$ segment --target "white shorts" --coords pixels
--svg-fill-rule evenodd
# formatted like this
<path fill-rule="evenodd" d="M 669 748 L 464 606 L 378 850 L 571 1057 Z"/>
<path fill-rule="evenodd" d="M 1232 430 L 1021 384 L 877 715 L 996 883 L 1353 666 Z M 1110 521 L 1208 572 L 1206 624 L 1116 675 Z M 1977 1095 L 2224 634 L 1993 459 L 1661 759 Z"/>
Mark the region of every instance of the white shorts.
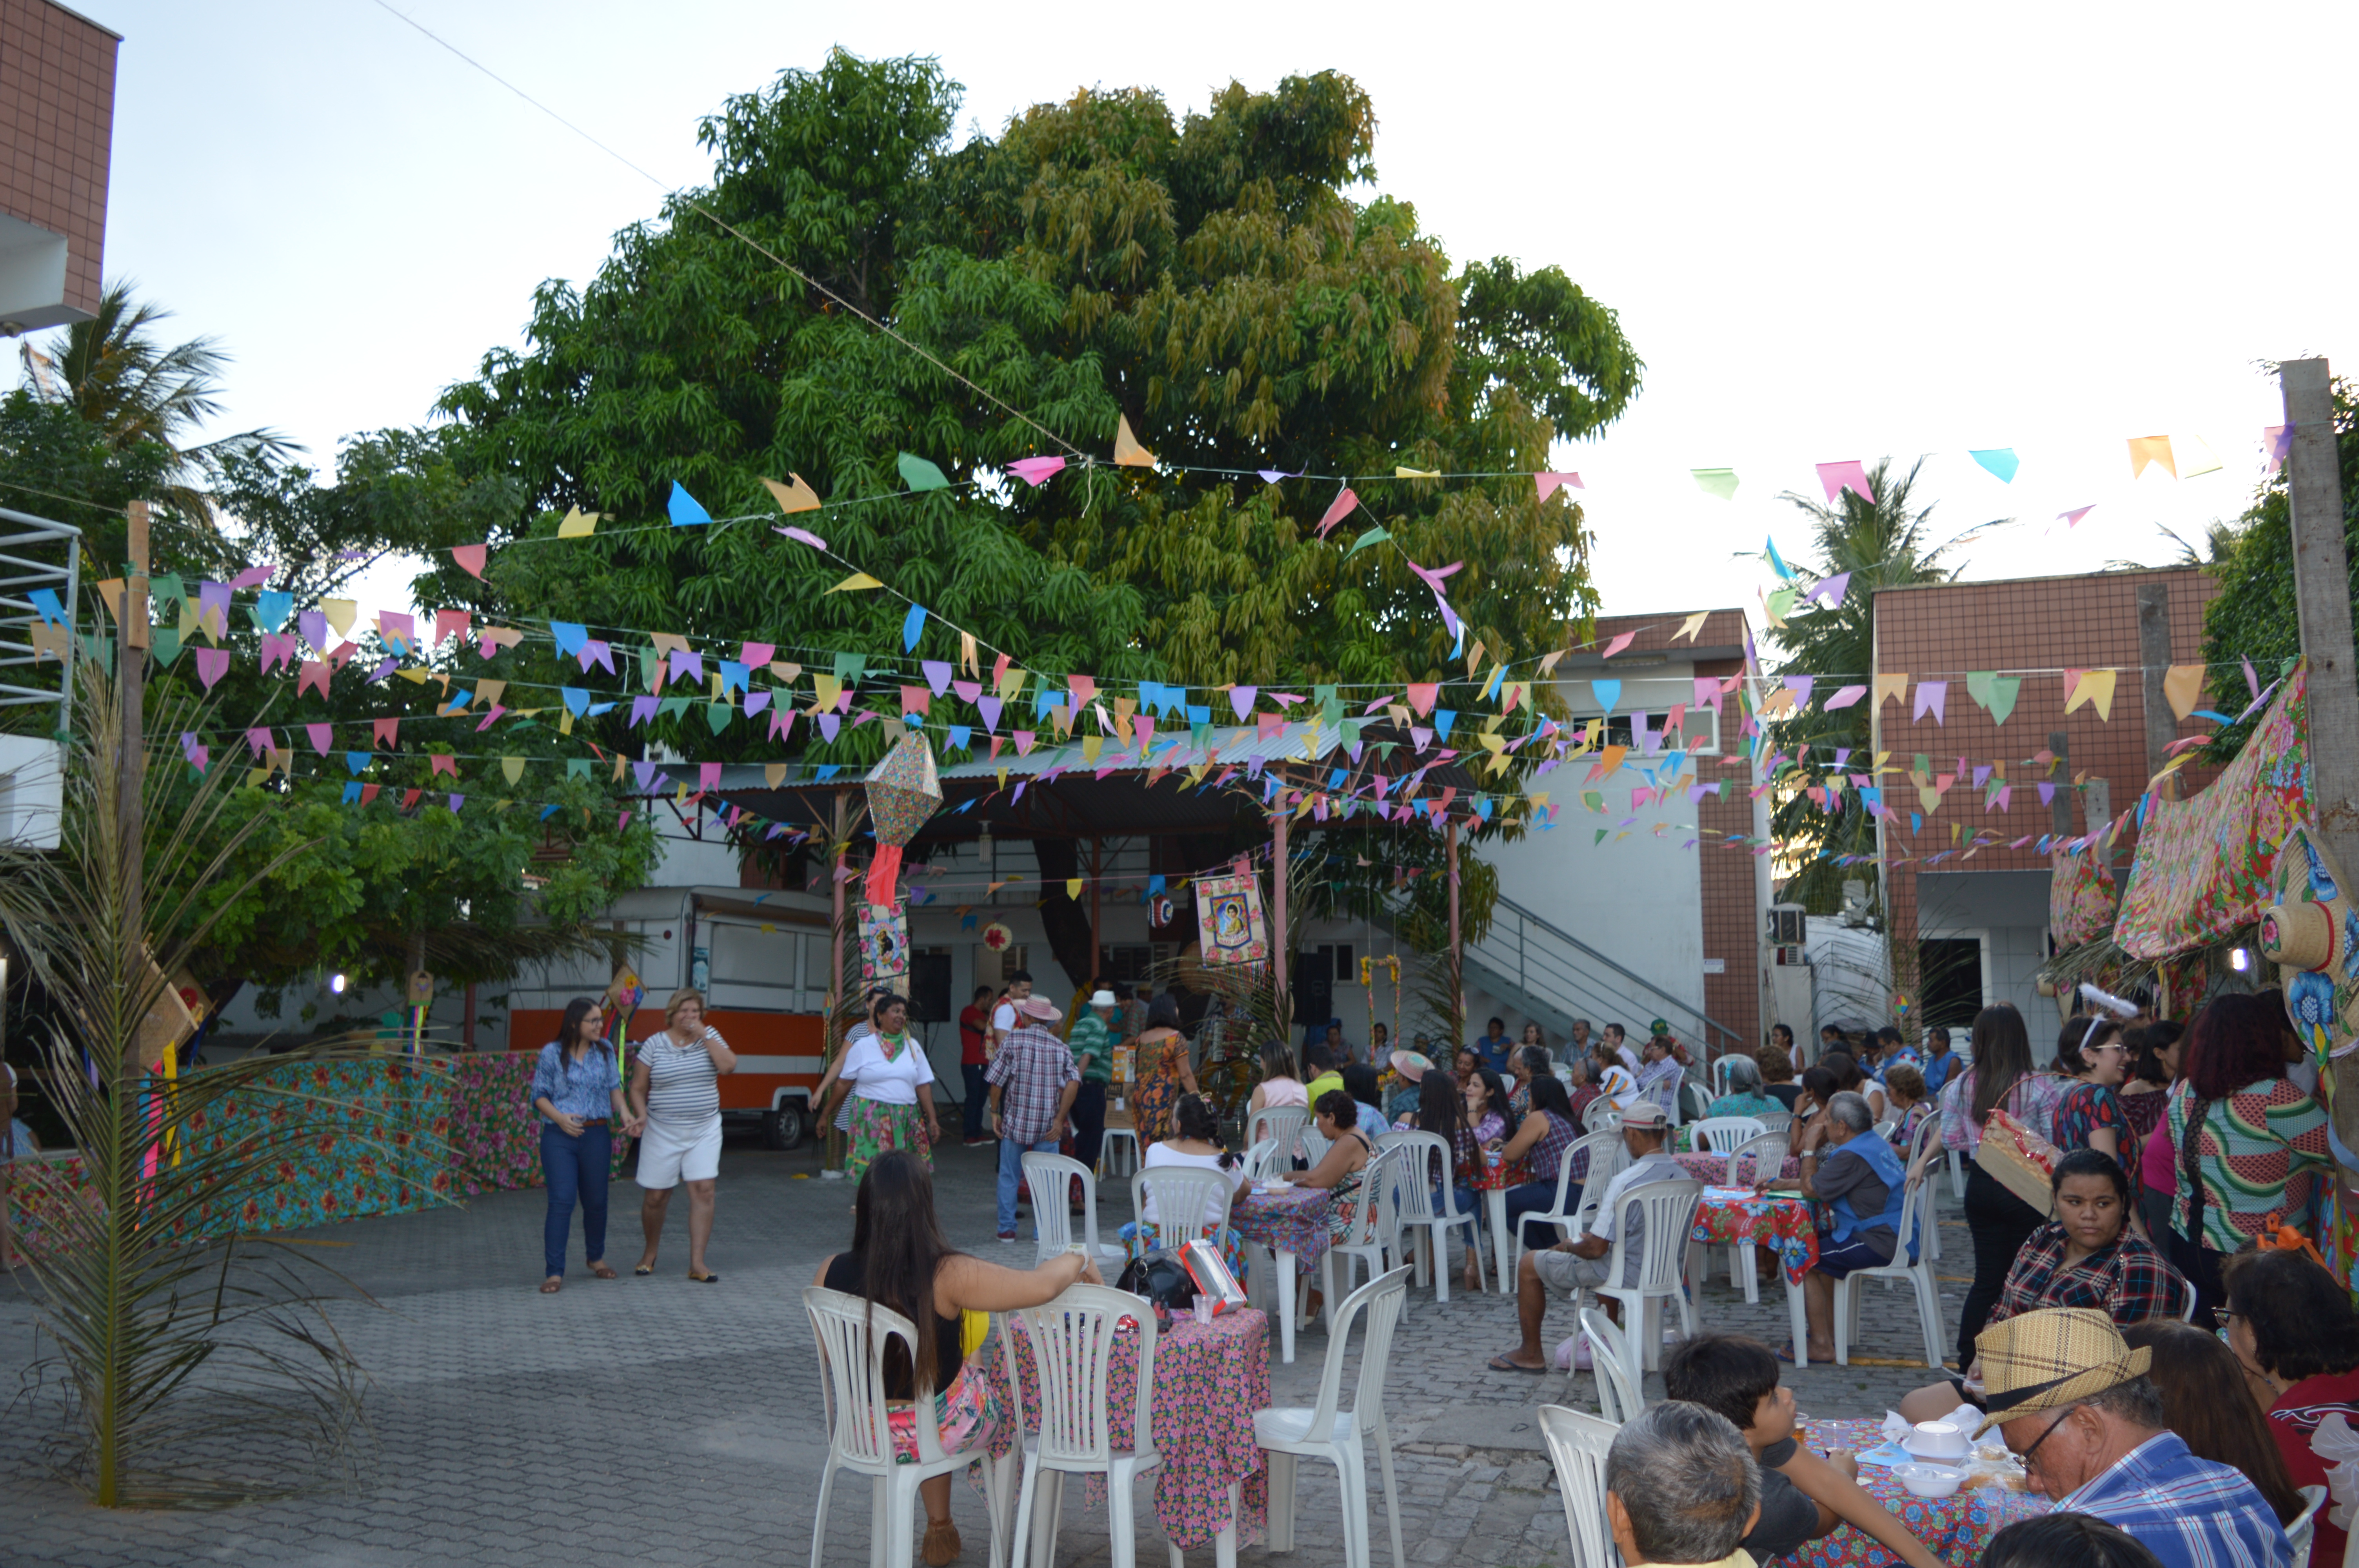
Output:
<path fill-rule="evenodd" d="M 722 1140 L 721 1120 L 717 1115 L 701 1126 L 685 1131 L 648 1119 L 640 1144 L 636 1177 L 637 1184 L 647 1190 L 669 1190 L 682 1181 L 713 1180 L 717 1175 Z"/>

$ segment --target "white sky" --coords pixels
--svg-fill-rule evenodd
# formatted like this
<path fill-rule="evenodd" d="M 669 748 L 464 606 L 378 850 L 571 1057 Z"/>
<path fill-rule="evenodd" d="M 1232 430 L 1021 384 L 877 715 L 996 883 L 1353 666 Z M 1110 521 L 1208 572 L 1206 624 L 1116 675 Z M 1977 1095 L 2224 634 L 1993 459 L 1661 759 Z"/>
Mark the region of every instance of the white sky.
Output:
<path fill-rule="evenodd" d="M 1153 85 L 1183 110 L 1234 77 L 1259 90 L 1290 72 L 1341 68 L 1374 95 L 1380 189 L 1411 202 L 1451 256 L 1557 265 L 1618 313 L 1649 371 L 1634 410 L 1601 439 L 1560 453 L 1582 475 L 1607 611 L 1647 612 L 1752 602 L 1766 568 L 1732 553 L 1805 542 L 1779 491 L 1815 489 L 1815 461 L 1930 454 L 1922 490 L 1946 530 L 2018 517 L 1969 549 L 1973 577 L 2060 574 L 2170 554 L 2157 522 L 2189 535 L 2245 505 L 2277 395 L 2256 362 L 2316 352 L 2359 374 L 2359 299 L 2346 271 L 2357 227 L 2336 159 L 2359 62 L 2359 7 L 2343 0 L 2262 7 L 1486 5 L 1462 12 L 1198 4 L 1179 12 L 1094 5 L 826 6 L 727 1 L 396 0 L 406 11 L 671 183 L 704 179 L 695 118 L 841 44 L 863 55 L 933 52 L 968 90 L 961 124 L 997 129 L 1014 110 L 1090 85 Z M 271 424 L 328 460 L 345 433 L 423 419 L 436 393 L 519 332 L 535 284 L 591 276 L 617 229 L 654 210 L 654 189 L 365 0 L 80 0 L 123 35 L 106 265 L 234 352 L 228 428 Z M 2226 467 L 2202 478 L 2129 480 L 2127 437 L 2199 435 Z M 1965 449 L 2012 446 L 2023 465 L 2012 487 L 1984 474 Z M 1701 494 L 1688 470 L 1725 465 L 1741 475 L 1733 503 Z M 2097 507 L 2070 534 L 2045 525 L 2063 509 Z M 397 572 L 369 586 L 388 608 L 407 593 Z"/>

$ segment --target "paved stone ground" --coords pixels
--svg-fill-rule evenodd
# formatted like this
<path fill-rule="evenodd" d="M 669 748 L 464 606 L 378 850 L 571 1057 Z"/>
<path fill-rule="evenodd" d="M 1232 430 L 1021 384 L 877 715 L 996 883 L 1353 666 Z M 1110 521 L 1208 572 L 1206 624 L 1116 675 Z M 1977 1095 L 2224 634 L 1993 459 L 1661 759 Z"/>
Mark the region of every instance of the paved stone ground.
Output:
<path fill-rule="evenodd" d="M 470 1563 L 730 1563 L 808 1559 L 816 1480 L 824 1456 L 813 1348 L 798 1295 L 827 1254 L 849 1244 L 849 1194 L 838 1184 L 793 1179 L 817 1169 L 810 1151 L 782 1155 L 733 1141 L 724 1157 L 710 1287 L 686 1281 L 684 1216 L 678 1213 L 657 1275 L 636 1280 L 637 1188 L 616 1184 L 610 1255 L 625 1277 L 601 1283 L 575 1269 L 560 1295 L 538 1295 L 541 1194 L 496 1194 L 462 1208 L 360 1221 L 300 1235 L 383 1305 L 341 1309 L 339 1321 L 374 1379 L 367 1403 L 376 1453 L 364 1481 L 288 1501 L 207 1513 L 109 1513 L 89 1508 L 40 1468 L 36 1446 L 53 1411 L 24 1397 L 0 1420 L 0 1568 L 200 1563 L 350 1565 Z M 1538 1564 L 1568 1562 L 1564 1521 L 1532 1411 L 1539 1401 L 1596 1409 L 1590 1376 L 1493 1374 L 1484 1363 L 1516 1336 L 1508 1302 L 1455 1292 L 1446 1307 L 1415 1291 L 1395 1342 L 1387 1405 L 1400 1452 L 1405 1549 L 1415 1564 Z M 1875 1414 L 1928 1378 L 1908 1293 L 1868 1286 L 1861 1355 L 1902 1364 L 1808 1368 L 1795 1384 L 1807 1414 Z M 951 1238 L 990 1258 L 1011 1254 L 992 1240 L 991 1151 L 944 1150 L 938 1189 Z M 1332 1474 L 1302 1465 L 1296 1552 L 1277 1558 L 1248 1547 L 1242 1561 L 1324 1564 L 1342 1561 L 1338 1493 Z M 1725 1281 L 1703 1290 L 1701 1322 L 1783 1343 L 1783 1290 L 1749 1307 Z M 837 1487 L 823 1561 L 857 1568 L 868 1562 L 866 1493 Z M 1103 1511 L 1085 1511 L 1072 1487 L 1060 1531 L 1059 1565 L 1108 1562 Z M 23 1367 L 38 1351 L 31 1308 L 17 1287 L 0 1281 L 0 1367 Z M 1296 1364 L 1272 1366 L 1277 1401 L 1311 1403 L 1327 1340 L 1315 1326 L 1299 1338 Z M 987 1563 L 988 1531 L 979 1494 L 960 1485 L 953 1504 L 973 1568 Z M 1145 1486 L 1138 1499 L 1141 1560 L 1159 1563 L 1164 1552 Z M 1965 1231 L 1950 1208 L 1943 1277 L 1967 1273 Z M 1381 1486 L 1370 1476 L 1377 1560 L 1386 1555 Z M 1965 1281 L 1942 1284 L 1951 1335 Z M 1109 1238 L 1128 1199 L 1111 1194 L 1101 1221 Z M 1549 1323 L 1551 1342 L 1573 1329 L 1560 1306 Z"/>

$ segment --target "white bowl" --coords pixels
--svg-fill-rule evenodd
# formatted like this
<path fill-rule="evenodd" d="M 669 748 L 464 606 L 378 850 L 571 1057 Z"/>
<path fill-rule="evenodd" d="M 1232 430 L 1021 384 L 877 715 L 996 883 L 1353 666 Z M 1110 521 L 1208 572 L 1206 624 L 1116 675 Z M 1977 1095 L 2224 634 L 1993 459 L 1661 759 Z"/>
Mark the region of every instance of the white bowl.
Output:
<path fill-rule="evenodd" d="M 1908 1464 L 1892 1467 L 1891 1473 L 1912 1495 L 1927 1498 L 1940 1498 L 1951 1496 L 1957 1491 L 1962 1479 L 1962 1471 L 1948 1466 L 1920 1464 Z"/>
<path fill-rule="evenodd" d="M 1965 1433 L 1943 1422 L 1919 1422 L 1902 1441 L 1901 1446 L 1915 1458 L 1947 1463 L 1961 1463 L 1969 1456 L 1972 1445 Z"/>

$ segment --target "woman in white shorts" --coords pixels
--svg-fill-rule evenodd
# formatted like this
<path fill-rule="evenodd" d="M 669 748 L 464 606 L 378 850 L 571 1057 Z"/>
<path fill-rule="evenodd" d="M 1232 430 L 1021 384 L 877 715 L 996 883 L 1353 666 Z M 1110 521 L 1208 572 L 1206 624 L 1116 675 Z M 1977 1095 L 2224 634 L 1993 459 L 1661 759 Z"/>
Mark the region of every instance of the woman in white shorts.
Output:
<path fill-rule="evenodd" d="M 701 994 L 692 989 L 676 991 L 667 1005 L 667 1028 L 644 1042 L 634 1065 L 629 1094 L 633 1110 L 645 1123 L 636 1177 L 644 1193 L 642 1215 L 646 1248 L 634 1273 L 642 1277 L 652 1273 L 672 1188 L 685 1182 L 690 1193 L 690 1280 L 717 1283 L 718 1276 L 706 1270 L 704 1255 L 712 1225 L 721 1136 L 717 1076 L 734 1070 L 736 1059 L 718 1032 L 704 1024 Z"/>

